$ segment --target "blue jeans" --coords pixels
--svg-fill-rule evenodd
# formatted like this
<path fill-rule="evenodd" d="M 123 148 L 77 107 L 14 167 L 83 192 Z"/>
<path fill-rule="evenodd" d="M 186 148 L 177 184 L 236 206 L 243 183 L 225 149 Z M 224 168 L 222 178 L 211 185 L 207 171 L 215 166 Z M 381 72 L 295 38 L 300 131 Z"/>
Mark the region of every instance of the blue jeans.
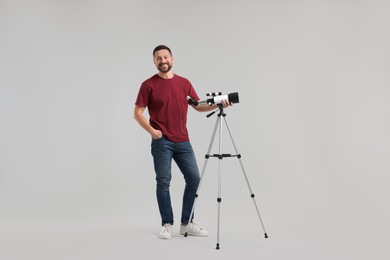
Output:
<path fill-rule="evenodd" d="M 183 197 L 181 221 L 184 224 L 188 224 L 196 193 L 200 180 L 200 175 L 193 149 L 190 142 L 179 142 L 177 143 L 169 141 L 164 135 L 162 138 L 156 140 L 152 140 L 151 148 L 156 176 L 156 190 L 157 200 L 163 226 L 165 223 L 174 224 L 174 219 L 169 189 L 170 188 L 171 174 L 171 164 L 173 158 L 183 175 L 186 183 Z"/>

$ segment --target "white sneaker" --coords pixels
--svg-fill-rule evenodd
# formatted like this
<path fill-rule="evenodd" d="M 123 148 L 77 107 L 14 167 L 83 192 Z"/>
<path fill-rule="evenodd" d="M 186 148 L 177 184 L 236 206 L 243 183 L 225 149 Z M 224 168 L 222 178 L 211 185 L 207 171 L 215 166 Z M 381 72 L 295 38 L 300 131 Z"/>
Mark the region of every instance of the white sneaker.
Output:
<path fill-rule="evenodd" d="M 208 232 L 207 231 L 203 229 L 195 223 L 193 222 L 192 222 L 187 225 L 181 225 L 180 228 L 180 234 L 184 236 L 187 231 L 187 235 L 195 236 L 206 237 L 208 236 Z"/>
<path fill-rule="evenodd" d="M 164 224 L 164 225 L 161 229 L 159 236 L 162 239 L 167 239 L 171 238 L 171 233 L 173 229 L 173 226 L 171 224 L 167 223 L 168 224 Z"/>

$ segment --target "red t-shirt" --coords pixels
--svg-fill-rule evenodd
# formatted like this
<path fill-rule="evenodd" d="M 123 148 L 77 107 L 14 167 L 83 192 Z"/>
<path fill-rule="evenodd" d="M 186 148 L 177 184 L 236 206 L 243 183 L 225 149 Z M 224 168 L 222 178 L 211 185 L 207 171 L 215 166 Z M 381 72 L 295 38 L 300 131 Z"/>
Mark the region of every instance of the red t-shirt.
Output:
<path fill-rule="evenodd" d="M 184 142 L 189 141 L 188 131 L 186 127 L 188 106 L 188 101 L 185 97 L 189 96 L 198 102 L 199 98 L 190 81 L 180 76 L 175 75 L 170 79 L 164 79 L 155 74 L 155 75 L 143 82 L 140 88 L 135 104 L 140 107 L 147 107 L 150 117 L 150 123 L 152 127 L 161 131 L 171 142 Z"/>

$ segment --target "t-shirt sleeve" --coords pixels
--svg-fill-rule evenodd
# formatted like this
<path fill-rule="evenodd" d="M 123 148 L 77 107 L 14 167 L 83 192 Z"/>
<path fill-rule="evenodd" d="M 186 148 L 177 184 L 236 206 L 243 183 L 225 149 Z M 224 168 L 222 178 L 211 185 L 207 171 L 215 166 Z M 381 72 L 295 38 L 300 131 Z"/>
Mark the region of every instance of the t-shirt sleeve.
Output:
<path fill-rule="evenodd" d="M 188 95 L 193 99 L 197 101 L 201 100 L 200 99 L 196 92 L 191 83 L 189 83 L 190 85 L 190 87 Z"/>
<path fill-rule="evenodd" d="M 149 103 L 151 91 L 151 89 L 147 84 L 143 83 L 140 88 L 138 94 L 137 98 L 136 99 L 135 105 L 141 107 L 147 107 Z"/>

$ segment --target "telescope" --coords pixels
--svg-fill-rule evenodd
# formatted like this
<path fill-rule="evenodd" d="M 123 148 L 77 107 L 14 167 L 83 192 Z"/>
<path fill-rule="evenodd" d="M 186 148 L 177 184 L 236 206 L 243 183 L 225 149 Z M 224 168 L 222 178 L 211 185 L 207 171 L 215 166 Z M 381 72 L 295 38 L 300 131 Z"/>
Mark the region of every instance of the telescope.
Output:
<path fill-rule="evenodd" d="M 217 240 L 216 249 L 219 250 L 220 248 L 219 240 L 220 236 L 220 220 L 221 212 L 220 207 L 222 199 L 221 194 L 221 187 L 222 165 L 223 158 L 232 157 L 236 157 L 239 161 L 243 173 L 249 189 L 250 195 L 254 203 L 260 221 L 263 228 L 265 238 L 268 238 L 258 207 L 247 176 L 242 162 L 241 161 L 241 154 L 238 152 L 229 127 L 223 105 L 221 105 L 224 99 L 230 103 L 239 103 L 239 98 L 237 92 L 225 95 L 220 92 L 206 94 L 211 97 L 204 101 L 195 101 L 189 96 L 186 97 L 190 105 L 195 106 L 206 102 L 209 105 L 217 104 L 218 108 L 206 116 L 208 118 L 217 112 L 218 114 L 209 146 L 205 156 L 205 160 L 198 187 L 197 188 L 189 220 L 193 219 L 194 209 L 197 201 L 201 183 L 202 183 L 209 158 L 215 158 L 219 159 L 218 180 L 218 195 L 217 199 L 218 205 L 218 210 L 217 214 L 218 218 L 217 229 Z M 223 122 L 225 122 L 233 146 L 235 150 L 235 154 L 226 153 L 222 153 L 223 127 Z M 213 146 L 217 131 L 219 128 L 219 153 L 210 153 Z M 184 234 L 186 238 L 188 235 L 188 224 Z M 207 111 L 208 109 L 203 109 Z"/>
<path fill-rule="evenodd" d="M 201 104 L 208 104 L 209 106 L 214 105 L 212 104 L 218 105 L 222 104 L 222 100 L 228 100 L 229 103 L 239 103 L 239 97 L 238 92 L 234 92 L 223 96 L 221 92 L 210 92 L 212 93 L 207 93 L 206 96 L 210 96 L 212 97 L 202 101 L 196 101 L 189 96 L 186 97 L 188 101 L 188 103 L 192 105 L 197 106 Z"/>

